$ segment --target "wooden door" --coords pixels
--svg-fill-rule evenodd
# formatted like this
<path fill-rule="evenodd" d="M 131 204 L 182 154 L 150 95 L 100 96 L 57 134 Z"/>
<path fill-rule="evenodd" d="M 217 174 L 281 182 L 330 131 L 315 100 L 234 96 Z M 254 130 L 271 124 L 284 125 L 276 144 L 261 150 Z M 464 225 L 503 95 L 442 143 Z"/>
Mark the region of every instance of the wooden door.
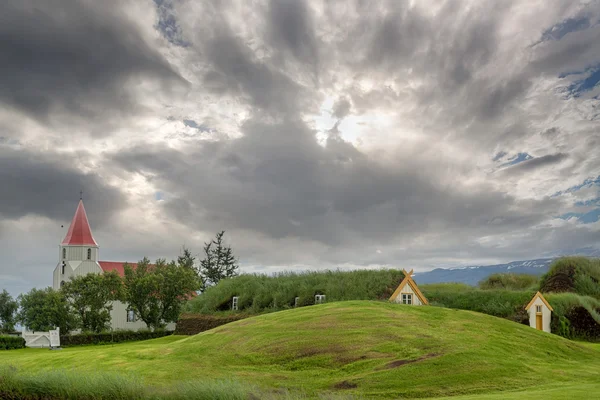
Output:
<path fill-rule="evenodd" d="M 537 314 L 536 317 L 536 329 L 539 330 L 543 330 L 542 317 L 542 315 L 541 314 Z"/>

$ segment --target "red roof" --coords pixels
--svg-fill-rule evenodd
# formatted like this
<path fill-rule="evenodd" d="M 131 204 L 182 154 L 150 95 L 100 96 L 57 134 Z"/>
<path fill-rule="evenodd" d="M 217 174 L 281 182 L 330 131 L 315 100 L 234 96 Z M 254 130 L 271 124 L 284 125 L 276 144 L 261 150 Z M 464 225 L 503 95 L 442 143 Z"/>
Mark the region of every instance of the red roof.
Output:
<path fill-rule="evenodd" d="M 80 201 L 68 231 L 62 243 L 64 245 L 87 245 L 98 246 L 94 239 L 89 224 L 82 199 Z"/>
<path fill-rule="evenodd" d="M 124 277 L 124 266 L 126 262 L 101 261 L 100 261 L 98 263 L 104 272 L 108 272 L 115 271 L 117 272 L 119 276 Z M 137 267 L 137 263 L 126 263 L 134 269 Z"/>

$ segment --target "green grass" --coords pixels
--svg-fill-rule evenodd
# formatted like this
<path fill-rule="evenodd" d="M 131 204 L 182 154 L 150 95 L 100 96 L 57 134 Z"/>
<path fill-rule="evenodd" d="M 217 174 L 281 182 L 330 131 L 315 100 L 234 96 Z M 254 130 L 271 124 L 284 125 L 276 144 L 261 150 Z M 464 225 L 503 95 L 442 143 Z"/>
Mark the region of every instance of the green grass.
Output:
<path fill-rule="evenodd" d="M 571 341 L 502 319 L 474 312 L 433 307 L 416 307 L 369 301 L 349 301 L 306 307 L 258 316 L 231 323 L 192 337 L 173 336 L 142 342 L 93 347 L 70 348 L 59 351 L 28 349 L 0 353 L 0 365 L 13 365 L 22 370 L 36 372 L 53 370 L 113 373 L 135 377 L 143 384 L 172 389 L 180 382 L 232 379 L 242 385 L 253 385 L 269 394 L 274 390 L 287 390 L 312 396 L 331 393 L 363 396 L 368 398 L 429 397 L 486 395 L 490 398 L 520 398 L 525 393 L 542 398 L 548 393 L 561 394 L 577 399 L 576 387 L 585 387 L 581 395 L 600 391 L 597 375 L 600 370 L 600 347 Z"/>
<path fill-rule="evenodd" d="M 325 294 L 328 302 L 354 300 L 377 300 L 389 298 L 404 277 L 403 271 L 389 269 L 376 270 L 335 271 L 291 272 L 284 272 L 271 276 L 260 274 L 245 274 L 232 278 L 221 280 L 218 285 L 208 288 L 202 295 L 195 298 L 187 304 L 186 312 L 208 314 L 220 312 L 226 312 L 231 309 L 231 302 L 234 295 L 239 297 L 238 307 L 241 312 L 248 314 L 256 314 L 292 308 L 297 297 L 299 306 L 313 305 L 315 294 Z"/>

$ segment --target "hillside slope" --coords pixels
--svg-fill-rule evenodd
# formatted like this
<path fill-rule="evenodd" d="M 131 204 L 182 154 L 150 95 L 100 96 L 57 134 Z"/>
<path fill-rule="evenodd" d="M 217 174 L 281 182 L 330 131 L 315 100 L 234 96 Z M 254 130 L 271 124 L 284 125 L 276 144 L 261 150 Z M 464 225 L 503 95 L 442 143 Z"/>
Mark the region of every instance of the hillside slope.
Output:
<path fill-rule="evenodd" d="M 415 307 L 370 301 L 349 301 L 301 308 L 258 316 L 231 323 L 201 334 L 179 340 L 171 338 L 136 344 L 65 349 L 60 352 L 29 349 L 0 353 L 0 363 L 14 365 L 34 371 L 56 367 L 89 371 L 114 371 L 142 376 L 148 384 L 170 385 L 179 381 L 218 378 L 230 378 L 252 383 L 268 388 L 284 388 L 303 391 L 312 394 L 330 391 L 376 398 L 431 397 L 490 393 L 507 390 L 539 390 L 545 387 L 584 385 L 600 391 L 600 385 L 596 380 L 600 364 L 600 353 L 596 347 L 585 346 L 502 319 L 473 312 L 432 307 Z"/>

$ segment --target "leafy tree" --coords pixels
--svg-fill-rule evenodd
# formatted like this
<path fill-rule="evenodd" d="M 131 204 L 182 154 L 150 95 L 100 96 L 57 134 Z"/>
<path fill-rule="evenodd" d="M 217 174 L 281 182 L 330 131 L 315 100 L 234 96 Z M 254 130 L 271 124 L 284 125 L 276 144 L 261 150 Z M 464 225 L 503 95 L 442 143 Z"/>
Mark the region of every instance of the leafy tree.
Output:
<path fill-rule="evenodd" d="M 195 269 L 172 262 L 168 263 L 163 259 L 158 259 L 155 264 L 151 265 L 149 259 L 145 257 L 138 264 L 135 269 L 127 264 L 124 267 L 124 300 L 140 319 L 145 322 L 147 326 L 153 329 L 162 328 L 169 322 L 176 322 L 179 317 L 183 304 L 189 299 L 190 295 L 200 287 L 200 280 Z"/>
<path fill-rule="evenodd" d="M 21 294 L 18 298 L 20 309 L 18 316 L 19 321 L 30 330 L 35 331 L 47 331 L 51 329 L 60 328 L 60 331 L 65 333 L 77 328 L 77 322 L 72 312 L 69 304 L 62 291 L 56 291 L 51 288 L 41 289 L 34 289 L 25 294 Z"/>
<path fill-rule="evenodd" d="M 211 285 L 215 285 L 222 279 L 237 276 L 239 267 L 232 251 L 231 247 L 223 245 L 223 236 L 225 231 L 218 232 L 215 239 L 205 244 L 204 249 L 205 257 L 200 264 L 200 272 L 206 283 L 210 283 Z"/>
<path fill-rule="evenodd" d="M 10 332 L 14 331 L 15 327 L 16 317 L 16 313 L 18 309 L 18 303 L 12 298 L 8 292 L 4 289 L 0 294 L 0 332 Z"/>
<path fill-rule="evenodd" d="M 114 272 L 99 274 L 89 274 L 73 277 L 61 288 L 65 296 L 78 315 L 80 326 L 83 330 L 96 332 L 99 333 L 109 328 L 111 318 L 110 313 L 112 309 L 112 302 L 120 299 L 122 291 L 122 282 L 120 277 Z"/>

